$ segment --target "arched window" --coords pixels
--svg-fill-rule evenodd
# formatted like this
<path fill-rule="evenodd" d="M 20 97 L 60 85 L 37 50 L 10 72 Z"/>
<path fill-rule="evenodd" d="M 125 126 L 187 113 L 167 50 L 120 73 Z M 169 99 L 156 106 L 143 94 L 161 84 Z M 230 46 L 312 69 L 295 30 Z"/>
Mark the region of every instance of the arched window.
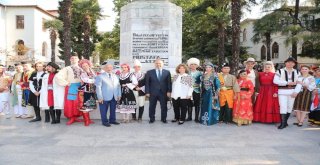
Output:
<path fill-rule="evenodd" d="M 266 58 L 266 46 L 263 45 L 261 48 L 261 60 L 265 60 Z"/>
<path fill-rule="evenodd" d="M 313 43 L 309 41 L 307 41 L 303 43 L 302 46 L 302 50 L 301 54 L 304 56 L 312 56 L 313 54 Z"/>
<path fill-rule="evenodd" d="M 247 41 L 247 32 L 246 27 L 243 31 L 243 42 Z"/>
<path fill-rule="evenodd" d="M 272 59 L 275 58 L 279 58 L 279 46 L 277 42 L 274 42 L 272 46 Z"/>
<path fill-rule="evenodd" d="M 47 44 L 48 43 L 44 42 L 42 44 L 42 56 L 47 56 Z"/>

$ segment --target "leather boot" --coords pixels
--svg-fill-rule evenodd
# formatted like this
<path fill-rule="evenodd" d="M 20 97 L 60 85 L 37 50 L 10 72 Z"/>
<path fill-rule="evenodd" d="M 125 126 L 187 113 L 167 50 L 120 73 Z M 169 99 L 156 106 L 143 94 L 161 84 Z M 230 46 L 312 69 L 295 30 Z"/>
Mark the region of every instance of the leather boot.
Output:
<path fill-rule="evenodd" d="M 89 113 L 83 113 L 84 123 L 85 126 L 89 126 L 90 124 L 90 120 Z"/>
<path fill-rule="evenodd" d="M 141 122 L 144 110 L 144 106 L 140 107 L 139 108 L 139 113 L 138 120 L 140 120 Z"/>
<path fill-rule="evenodd" d="M 287 113 L 286 116 L 286 120 L 285 125 L 287 128 L 288 124 L 288 120 L 290 116 L 291 113 Z"/>
<path fill-rule="evenodd" d="M 55 109 L 56 117 L 56 123 L 60 123 L 61 111 L 62 110 L 58 109 L 56 111 Z"/>
<path fill-rule="evenodd" d="M 49 110 L 45 110 L 45 121 L 46 123 L 50 122 L 50 115 Z"/>
<path fill-rule="evenodd" d="M 195 122 L 197 123 L 201 122 L 199 120 L 199 114 L 200 108 L 197 106 L 195 106 Z"/>
<path fill-rule="evenodd" d="M 30 122 L 34 122 L 41 121 L 40 110 L 39 106 L 38 108 L 34 108 L 35 113 L 36 117 L 35 119 L 28 121 Z"/>
<path fill-rule="evenodd" d="M 135 120 L 136 120 L 136 116 L 137 110 L 135 107 L 135 113 L 132 113 L 132 119 Z"/>
<path fill-rule="evenodd" d="M 288 114 L 281 114 L 281 123 L 279 127 L 278 128 L 278 129 L 282 129 L 286 127 L 286 115 Z"/>
<path fill-rule="evenodd" d="M 56 124 L 56 122 L 55 113 L 53 109 L 51 109 L 49 110 L 51 118 L 52 119 L 51 124 Z"/>
<path fill-rule="evenodd" d="M 186 120 L 187 121 L 192 121 L 192 113 L 193 107 L 192 106 L 188 106 L 188 110 L 187 113 L 188 111 L 188 116 Z"/>

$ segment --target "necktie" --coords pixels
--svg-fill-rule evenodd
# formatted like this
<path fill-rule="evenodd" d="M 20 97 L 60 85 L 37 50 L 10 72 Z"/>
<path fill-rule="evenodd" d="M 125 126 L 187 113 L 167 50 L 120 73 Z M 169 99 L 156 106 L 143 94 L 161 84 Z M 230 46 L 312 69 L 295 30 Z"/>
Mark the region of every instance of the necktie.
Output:
<path fill-rule="evenodd" d="M 111 78 L 111 74 L 109 72 L 108 76 L 109 74 L 109 78 Z"/>
<path fill-rule="evenodd" d="M 158 70 L 158 79 L 160 82 L 161 78 L 161 72 L 159 68 Z"/>

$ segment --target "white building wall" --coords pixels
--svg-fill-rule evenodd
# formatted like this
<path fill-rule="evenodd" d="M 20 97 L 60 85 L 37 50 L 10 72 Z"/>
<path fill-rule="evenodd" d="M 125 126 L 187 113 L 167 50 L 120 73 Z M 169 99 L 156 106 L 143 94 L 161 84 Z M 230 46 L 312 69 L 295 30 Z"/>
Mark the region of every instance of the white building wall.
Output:
<path fill-rule="evenodd" d="M 261 41 L 256 44 L 251 41 L 251 39 L 254 35 L 253 30 L 253 26 L 254 20 L 252 20 L 246 21 L 246 20 L 242 22 L 241 27 L 241 32 L 242 30 L 241 37 L 241 42 L 242 46 L 249 47 L 248 52 L 256 56 L 256 60 L 262 61 L 266 61 L 266 59 L 261 59 L 261 48 L 263 45 L 267 46 Z M 291 44 L 287 45 L 286 46 L 286 41 L 287 37 L 282 35 L 280 34 L 282 33 L 272 34 L 271 37 L 272 41 L 270 47 L 270 51 L 272 56 L 272 45 L 276 42 L 278 43 L 279 47 L 279 56 L 278 58 L 274 58 L 271 60 L 275 63 L 283 63 L 292 53 L 292 48 Z M 298 63 L 303 64 L 301 63 L 309 64 L 313 64 L 315 63 L 320 64 L 320 60 L 318 60 L 311 58 L 303 58 L 298 56 Z M 300 54 L 302 50 L 302 47 L 303 41 L 299 41 L 298 46 L 298 54 Z M 246 39 L 244 42 L 243 37 L 244 37 L 243 30 L 246 29 Z"/>

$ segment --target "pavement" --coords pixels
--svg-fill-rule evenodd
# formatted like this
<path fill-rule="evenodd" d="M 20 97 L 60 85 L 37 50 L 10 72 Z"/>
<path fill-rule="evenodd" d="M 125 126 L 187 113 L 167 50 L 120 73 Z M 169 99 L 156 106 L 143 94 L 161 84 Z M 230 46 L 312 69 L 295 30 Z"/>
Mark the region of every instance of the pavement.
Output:
<path fill-rule="evenodd" d="M 148 112 L 145 112 L 142 123 L 134 122 L 117 125 L 113 125 L 109 128 L 102 126 L 100 120 L 95 120 L 95 123 L 86 128 L 82 123 L 76 123 L 69 126 L 65 125 L 67 119 L 62 119 L 61 124 L 52 125 L 43 121 L 35 123 L 29 123 L 27 119 L 19 119 L 15 118 L 7 119 L 3 116 L 0 116 L 0 165 L 27 165 L 31 164 L 42 165 L 101 165 L 197 165 L 242 165 L 246 164 L 253 165 L 271 165 L 275 164 L 292 165 L 320 165 L 320 128 L 309 127 L 306 122 L 303 127 L 298 127 L 291 124 L 294 122 L 294 116 L 289 119 L 290 126 L 282 130 L 278 130 L 275 124 L 267 124 L 253 123 L 252 125 L 239 127 L 234 124 L 219 124 L 211 126 L 206 126 L 198 124 L 192 121 L 181 125 L 169 122 L 173 117 L 172 109 L 168 113 L 168 124 L 163 124 L 160 120 L 160 110 L 158 109 L 155 123 L 151 124 L 148 123 Z"/>

